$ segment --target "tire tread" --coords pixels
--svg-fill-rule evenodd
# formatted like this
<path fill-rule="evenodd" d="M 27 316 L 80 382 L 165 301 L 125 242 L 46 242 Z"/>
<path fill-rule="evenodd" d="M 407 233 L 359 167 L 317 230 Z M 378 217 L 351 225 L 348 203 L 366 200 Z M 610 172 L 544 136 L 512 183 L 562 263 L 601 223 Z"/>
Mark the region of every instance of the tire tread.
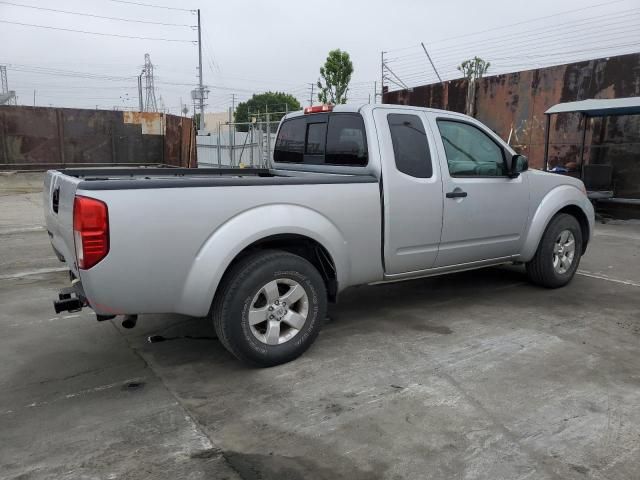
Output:
<path fill-rule="evenodd" d="M 213 322 L 215 331 L 223 346 L 239 360 L 247 364 L 259 366 L 266 366 L 256 362 L 247 356 L 230 342 L 225 320 L 228 316 L 231 305 L 224 300 L 229 297 L 229 293 L 238 288 L 244 283 L 249 275 L 264 264 L 294 257 L 299 260 L 309 263 L 310 266 L 315 269 L 306 259 L 288 252 L 279 250 L 259 250 L 248 254 L 244 257 L 240 259 L 226 272 L 221 281 L 219 289 L 215 296 L 212 309 Z M 311 339 L 312 343 L 319 332 L 318 329 Z M 319 293 L 326 296 L 326 292 L 324 291 Z"/>
<path fill-rule="evenodd" d="M 526 265 L 526 271 L 529 278 L 532 283 L 548 288 L 556 288 L 564 286 L 572 279 L 581 257 L 582 241 L 580 225 L 575 217 L 569 214 L 561 213 L 553 217 L 547 226 L 544 232 L 534 256 Z M 576 247 L 573 271 L 568 280 L 560 280 L 554 270 L 544 249 L 549 241 L 554 241 L 552 232 L 556 229 L 558 225 L 565 225 L 566 228 L 573 227 L 576 232 L 575 236 L 576 240 Z"/>

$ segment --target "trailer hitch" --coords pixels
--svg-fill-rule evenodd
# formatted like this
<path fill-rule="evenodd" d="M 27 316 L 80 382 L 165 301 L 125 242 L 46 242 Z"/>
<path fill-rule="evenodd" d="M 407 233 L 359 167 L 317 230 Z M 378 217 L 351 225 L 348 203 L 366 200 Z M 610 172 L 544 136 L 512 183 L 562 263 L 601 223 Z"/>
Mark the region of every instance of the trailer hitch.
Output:
<path fill-rule="evenodd" d="M 82 289 L 77 287 L 79 282 L 76 282 L 70 287 L 62 289 L 58 295 L 59 299 L 53 302 L 56 314 L 67 311 L 68 312 L 78 312 L 85 306 L 86 302 L 82 293 Z"/>

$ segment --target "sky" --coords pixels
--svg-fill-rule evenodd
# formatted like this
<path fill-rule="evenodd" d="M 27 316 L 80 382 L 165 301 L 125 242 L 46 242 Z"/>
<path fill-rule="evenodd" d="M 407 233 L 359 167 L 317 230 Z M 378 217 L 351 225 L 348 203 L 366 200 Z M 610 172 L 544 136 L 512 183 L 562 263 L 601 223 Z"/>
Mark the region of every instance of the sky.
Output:
<path fill-rule="evenodd" d="M 158 101 L 168 112 L 177 114 L 184 103 L 193 111 L 189 94 L 197 82 L 198 51 L 195 9 L 201 9 L 204 83 L 210 87 L 207 111 L 225 111 L 229 106 L 262 91 L 275 90 L 289 92 L 308 105 L 311 84 L 316 82 L 328 52 L 336 47 L 350 53 L 354 68 L 348 99 L 360 103 L 374 100 L 374 81 L 379 93 L 381 77 L 381 52 L 385 52 L 384 82 L 393 90 L 461 76 L 455 67 L 462 61 L 477 55 L 492 63 L 488 74 L 522 70 L 536 67 L 640 51 L 640 3 L 636 0 L 536 0 L 437 1 L 399 0 L 326 0 L 315 2 L 301 0 L 185 1 L 155 0 L 0 0 L 0 65 L 7 65 L 9 89 L 16 91 L 19 104 L 34 105 L 45 106 L 134 109 L 138 108 L 137 77 L 143 65 L 145 52 L 151 54 Z M 425 44 L 437 71 L 430 64 L 420 42 Z"/>

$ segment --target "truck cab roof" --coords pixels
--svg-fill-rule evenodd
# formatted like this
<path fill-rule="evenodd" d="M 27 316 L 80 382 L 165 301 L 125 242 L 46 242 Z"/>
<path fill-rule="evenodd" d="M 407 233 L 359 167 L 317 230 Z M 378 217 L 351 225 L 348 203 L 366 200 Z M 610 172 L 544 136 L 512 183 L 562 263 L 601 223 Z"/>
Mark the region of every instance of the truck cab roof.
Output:
<path fill-rule="evenodd" d="M 456 112 L 424 107 L 408 105 L 386 104 L 354 103 L 349 103 L 347 104 L 341 104 L 333 106 L 332 112 L 337 113 L 362 113 L 363 111 L 378 108 L 387 108 L 413 110 L 419 110 L 436 113 L 441 112 L 450 115 L 458 115 L 461 117 L 467 117 L 466 115 Z M 314 115 L 314 113 L 305 114 L 303 110 L 299 110 L 288 114 L 283 117 L 283 120 L 294 118 L 306 115 Z"/>

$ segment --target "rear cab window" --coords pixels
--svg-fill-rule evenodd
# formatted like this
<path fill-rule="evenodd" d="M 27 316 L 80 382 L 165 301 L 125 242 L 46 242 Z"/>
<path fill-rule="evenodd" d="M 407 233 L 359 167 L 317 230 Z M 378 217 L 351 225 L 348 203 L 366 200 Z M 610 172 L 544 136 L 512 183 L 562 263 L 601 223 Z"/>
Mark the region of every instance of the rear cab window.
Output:
<path fill-rule="evenodd" d="M 364 122 L 361 115 L 356 113 L 331 113 L 327 114 L 314 114 L 295 117 L 284 121 L 279 131 L 274 150 L 274 162 L 279 163 L 363 167 L 368 164 L 368 152 Z"/>
<path fill-rule="evenodd" d="M 305 145 L 306 123 L 290 121 L 282 123 L 276 142 L 274 157 L 275 162 L 294 163 L 302 163 L 305 150 Z"/>

